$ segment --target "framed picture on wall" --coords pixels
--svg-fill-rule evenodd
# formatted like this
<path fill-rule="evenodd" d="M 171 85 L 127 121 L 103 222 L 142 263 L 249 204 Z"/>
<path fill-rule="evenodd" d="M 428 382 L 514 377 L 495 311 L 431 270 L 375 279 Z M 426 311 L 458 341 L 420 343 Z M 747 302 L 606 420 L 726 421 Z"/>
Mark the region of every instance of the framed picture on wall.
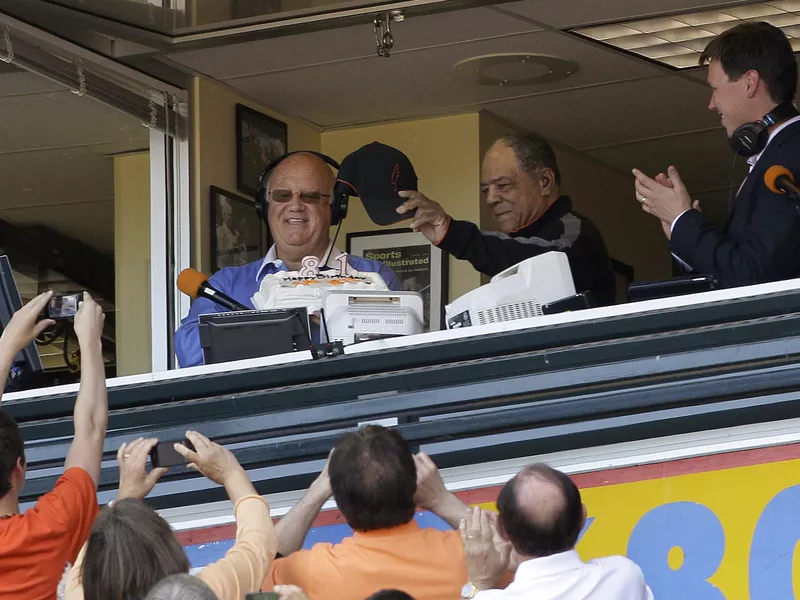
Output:
<path fill-rule="evenodd" d="M 212 273 L 226 267 L 241 266 L 262 259 L 265 255 L 271 244 L 268 228 L 256 213 L 254 201 L 212 186 L 210 190 L 210 205 Z"/>
<path fill-rule="evenodd" d="M 287 153 L 287 138 L 288 132 L 286 124 L 238 103 L 236 107 L 237 161 L 237 186 L 240 191 L 254 197 L 256 193 L 256 188 L 258 177 L 265 165 L 275 158 Z"/>
<path fill-rule="evenodd" d="M 391 229 L 387 230 L 347 233 L 347 253 L 382 262 L 396 273 L 403 284 L 405 290 L 418 292 L 422 295 L 424 311 L 424 331 L 430 331 L 444 329 L 444 309 L 447 297 L 449 255 L 429 242 L 421 233 L 412 232 L 406 229 Z"/>

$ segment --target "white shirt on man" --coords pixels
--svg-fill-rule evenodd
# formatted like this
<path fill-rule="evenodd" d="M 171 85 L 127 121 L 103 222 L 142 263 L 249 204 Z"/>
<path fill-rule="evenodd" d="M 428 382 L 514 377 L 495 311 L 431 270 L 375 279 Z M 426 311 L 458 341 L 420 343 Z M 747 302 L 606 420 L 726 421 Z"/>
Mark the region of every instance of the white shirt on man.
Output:
<path fill-rule="evenodd" d="M 652 592 L 645 582 L 641 569 L 632 561 L 622 556 L 605 557 L 583 563 L 576 550 L 572 550 L 546 557 L 531 559 L 520 564 L 516 572 L 514 580 L 505 590 L 488 590 L 479 592 L 473 600 L 653 600 Z"/>

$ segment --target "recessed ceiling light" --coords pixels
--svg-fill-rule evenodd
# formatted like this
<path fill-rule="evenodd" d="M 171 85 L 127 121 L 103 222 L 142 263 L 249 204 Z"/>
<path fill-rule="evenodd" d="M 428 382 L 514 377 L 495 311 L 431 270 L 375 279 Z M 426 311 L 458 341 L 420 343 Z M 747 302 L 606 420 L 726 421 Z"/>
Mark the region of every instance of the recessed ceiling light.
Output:
<path fill-rule="evenodd" d="M 553 56 L 533 53 L 500 53 L 469 58 L 456 63 L 453 68 L 455 74 L 458 79 L 472 84 L 503 87 L 533 85 L 544 84 L 563 79 L 577 72 L 579 66 L 576 62 Z"/>
<path fill-rule="evenodd" d="M 794 51 L 800 51 L 800 0 L 770 0 L 745 5 L 646 19 L 641 19 L 575 29 L 570 32 L 677 69 L 697 67 L 699 58 L 707 43 L 717 35 L 744 21 L 765 21 L 781 29 L 787 35 Z"/>

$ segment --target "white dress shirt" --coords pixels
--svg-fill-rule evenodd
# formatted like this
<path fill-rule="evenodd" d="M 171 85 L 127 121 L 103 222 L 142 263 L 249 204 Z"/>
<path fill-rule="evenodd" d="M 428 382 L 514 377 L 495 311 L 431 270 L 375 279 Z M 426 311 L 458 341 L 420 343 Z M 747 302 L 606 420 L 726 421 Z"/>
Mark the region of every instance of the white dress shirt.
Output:
<path fill-rule="evenodd" d="M 775 128 L 769 135 L 767 143 L 762 151 L 755 155 L 748 158 L 747 162 L 749 166 L 749 172 L 751 172 L 762 155 L 766 148 L 775 136 L 788 126 L 793 123 L 800 121 L 800 116 L 796 116 L 785 121 Z M 691 209 L 687 209 L 675 218 L 670 225 L 670 234 L 674 229 L 675 225 L 682 216 Z M 683 267 L 689 270 L 693 270 L 691 266 L 686 263 L 673 253 L 673 257 L 679 261 Z M 737 191 L 737 195 L 746 181 L 746 177 Z"/>
<path fill-rule="evenodd" d="M 614 556 L 596 559 L 586 563 L 582 561 L 575 549 L 547 557 L 528 560 L 519 565 L 513 582 L 504 590 L 488 590 L 479 592 L 473 600 L 653 600 L 652 592 L 645 582 L 641 569 L 629 559 L 621 556 Z"/>

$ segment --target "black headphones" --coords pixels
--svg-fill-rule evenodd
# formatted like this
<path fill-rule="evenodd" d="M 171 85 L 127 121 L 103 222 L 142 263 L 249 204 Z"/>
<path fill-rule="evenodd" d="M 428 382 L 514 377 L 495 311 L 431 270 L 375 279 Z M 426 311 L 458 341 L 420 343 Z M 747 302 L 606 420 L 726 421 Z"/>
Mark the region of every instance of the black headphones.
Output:
<path fill-rule="evenodd" d="M 330 166 L 338 171 L 340 168 L 340 164 L 328 155 L 314 151 L 301 150 L 287 153 L 274 159 L 268 163 L 260 173 L 257 183 L 257 191 L 255 199 L 255 206 L 257 214 L 267 223 L 268 217 L 268 192 L 266 188 L 266 180 L 269 173 L 273 170 L 285 159 L 295 154 L 302 153 L 314 155 L 322 160 Z M 348 208 L 349 196 L 333 191 L 331 210 L 331 225 L 337 225 L 345 218 Z"/>
<path fill-rule="evenodd" d="M 748 158 L 757 155 L 765 148 L 769 139 L 768 128 L 781 121 L 800 115 L 797 109 L 792 102 L 784 102 L 777 106 L 760 120 L 743 124 L 734 131 L 729 140 L 731 147 L 738 155 Z"/>

